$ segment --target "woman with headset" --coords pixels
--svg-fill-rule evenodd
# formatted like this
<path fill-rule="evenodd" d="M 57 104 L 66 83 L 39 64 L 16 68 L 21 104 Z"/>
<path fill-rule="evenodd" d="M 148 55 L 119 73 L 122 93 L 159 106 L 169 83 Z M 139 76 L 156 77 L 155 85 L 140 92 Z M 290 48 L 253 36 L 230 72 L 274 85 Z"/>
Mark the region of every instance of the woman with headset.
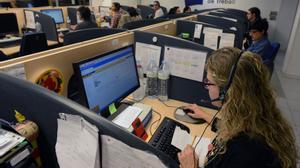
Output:
<path fill-rule="evenodd" d="M 212 53 L 208 59 L 206 67 L 207 71 L 207 77 L 206 86 L 214 105 L 220 107 L 219 113 L 221 119 L 216 118 L 205 113 L 201 108 L 194 104 L 185 107 L 195 112 L 188 114 L 195 118 L 202 118 L 212 125 L 212 131 L 216 132 L 217 136 L 209 147 L 209 151 L 206 157 L 205 168 L 220 168 L 224 167 L 237 168 L 296 168 L 297 153 L 295 144 L 295 140 L 292 129 L 287 122 L 282 116 L 279 109 L 277 108 L 273 91 L 269 83 L 269 75 L 259 56 L 250 52 L 244 52 L 235 48 L 222 48 Z M 189 145 L 181 152 L 177 154 L 182 168 L 193 168 L 198 167 L 198 157 L 195 153 L 193 148 Z"/>

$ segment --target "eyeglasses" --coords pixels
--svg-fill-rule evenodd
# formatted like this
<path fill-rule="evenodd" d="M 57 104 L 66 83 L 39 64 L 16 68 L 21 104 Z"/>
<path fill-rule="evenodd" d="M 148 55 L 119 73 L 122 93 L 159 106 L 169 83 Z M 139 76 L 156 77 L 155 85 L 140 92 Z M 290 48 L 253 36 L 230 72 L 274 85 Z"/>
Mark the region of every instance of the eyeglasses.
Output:
<path fill-rule="evenodd" d="M 251 30 L 250 33 L 252 34 L 254 34 L 260 31 L 255 30 Z"/>
<path fill-rule="evenodd" d="M 209 86 L 216 86 L 216 84 L 209 83 L 211 82 L 206 78 L 203 80 L 204 86 L 205 84 L 205 89 L 209 89 Z"/>

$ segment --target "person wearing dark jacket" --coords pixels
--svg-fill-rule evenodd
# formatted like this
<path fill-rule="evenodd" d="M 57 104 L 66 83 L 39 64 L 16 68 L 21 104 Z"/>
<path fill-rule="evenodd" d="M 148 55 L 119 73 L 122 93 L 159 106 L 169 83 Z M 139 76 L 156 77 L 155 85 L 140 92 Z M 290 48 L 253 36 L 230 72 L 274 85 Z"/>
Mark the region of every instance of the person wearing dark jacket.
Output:
<path fill-rule="evenodd" d="M 91 20 L 91 12 L 89 8 L 87 7 L 82 6 L 77 9 L 77 14 L 79 23 L 77 23 L 76 27 L 75 25 L 75 30 L 79 30 L 91 28 L 96 28 L 99 26 L 96 23 Z"/>
<path fill-rule="evenodd" d="M 296 168 L 297 156 L 297 151 L 295 143 L 295 138 L 291 127 L 281 114 L 280 110 L 277 108 L 274 94 L 269 82 L 269 72 L 263 64 L 260 56 L 249 51 L 244 52 L 236 48 L 228 47 L 214 51 L 208 58 L 206 66 L 207 73 L 207 77 L 204 83 L 209 93 L 210 98 L 213 100 L 213 105 L 218 106 L 220 119 L 206 113 L 198 106 L 194 104 L 185 107 L 191 110 L 195 113 L 188 113 L 191 117 L 198 118 L 202 118 L 212 125 L 211 129 L 217 133 L 216 137 L 209 146 L 209 151 L 206 156 L 205 168 Z M 193 168 L 198 167 L 198 157 L 191 145 L 187 145 L 183 151 L 177 154 L 181 168 Z"/>

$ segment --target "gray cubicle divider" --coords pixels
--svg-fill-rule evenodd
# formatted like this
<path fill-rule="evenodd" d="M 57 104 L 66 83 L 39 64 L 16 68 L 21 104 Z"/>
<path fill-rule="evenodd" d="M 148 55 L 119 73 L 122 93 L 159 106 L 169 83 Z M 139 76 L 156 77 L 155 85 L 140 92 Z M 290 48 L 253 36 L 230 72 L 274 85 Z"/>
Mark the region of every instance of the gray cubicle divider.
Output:
<path fill-rule="evenodd" d="M 191 37 L 190 36 L 189 40 L 193 41 L 202 45 L 204 44 L 204 40 L 203 27 L 202 30 L 200 39 L 197 39 L 193 38 L 196 24 L 200 24 L 204 27 L 209 27 L 213 28 L 222 29 L 224 33 L 230 33 L 235 34 L 234 47 L 235 47 L 239 48 L 241 43 L 239 39 L 236 31 L 230 30 L 229 29 L 214 25 L 202 22 L 194 21 L 178 20 L 176 23 L 176 35 L 179 36 L 182 34 L 180 33 L 189 33 Z M 219 44 L 219 41 L 218 42 Z"/>
<path fill-rule="evenodd" d="M 9 121 L 14 121 L 14 109 L 26 116 L 26 119 L 33 121 L 38 125 L 39 129 L 38 143 L 42 161 L 44 168 L 59 168 L 55 151 L 55 147 L 57 135 L 57 119 L 60 113 L 79 115 L 92 124 L 98 127 L 100 135 L 108 135 L 125 143 L 130 146 L 144 151 L 148 151 L 154 154 L 164 162 L 169 167 L 179 167 L 176 162 L 160 151 L 157 150 L 132 134 L 121 128 L 84 107 L 70 100 L 58 95 L 53 92 L 24 80 L 19 79 L 0 73 L 0 79 L 1 83 L 0 88 L 0 112 L 0 118 Z M 99 138 L 100 149 L 101 151 L 101 142 Z M 99 159 L 101 160 L 101 155 Z"/>
<path fill-rule="evenodd" d="M 210 24 L 224 28 L 231 30 L 234 26 L 237 30 L 237 37 L 239 41 L 239 46 L 238 48 L 242 49 L 242 45 L 243 39 L 245 32 L 245 28 L 239 23 L 216 16 L 208 15 L 198 15 L 197 18 L 198 21 Z"/>
<path fill-rule="evenodd" d="M 47 15 L 40 12 L 35 11 L 34 13 L 35 15 L 35 21 L 40 23 L 42 27 L 42 30 L 46 35 L 47 40 L 56 41 L 58 41 L 58 36 L 56 26 L 56 24 L 53 18 Z"/>
<path fill-rule="evenodd" d="M 205 88 L 204 83 L 195 81 L 174 76 L 170 76 L 170 83 L 168 92 L 169 98 L 186 102 L 191 103 L 196 103 L 203 106 L 214 108 L 210 103 L 205 103 L 209 98 L 208 92 Z M 134 34 L 134 38 L 135 42 L 139 42 L 147 44 L 150 44 L 162 47 L 160 62 L 164 59 L 164 46 L 169 46 L 179 48 L 189 49 L 198 51 L 207 52 L 208 56 L 213 50 L 196 43 L 175 37 L 154 33 L 135 31 Z M 157 42 L 153 42 L 153 37 L 157 37 Z"/>

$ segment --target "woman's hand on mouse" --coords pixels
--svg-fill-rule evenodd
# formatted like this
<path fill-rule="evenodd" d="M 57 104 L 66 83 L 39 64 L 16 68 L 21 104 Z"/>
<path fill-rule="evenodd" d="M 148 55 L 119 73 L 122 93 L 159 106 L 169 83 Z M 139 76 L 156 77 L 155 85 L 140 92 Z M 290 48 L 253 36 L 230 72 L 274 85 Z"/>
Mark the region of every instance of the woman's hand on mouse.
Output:
<path fill-rule="evenodd" d="M 208 124 L 212 119 L 212 116 L 204 112 L 203 109 L 198 106 L 199 105 L 193 104 L 191 104 L 187 106 L 186 105 L 185 109 L 189 109 L 195 112 L 193 113 L 186 113 L 190 116 L 194 118 L 204 119 Z"/>

